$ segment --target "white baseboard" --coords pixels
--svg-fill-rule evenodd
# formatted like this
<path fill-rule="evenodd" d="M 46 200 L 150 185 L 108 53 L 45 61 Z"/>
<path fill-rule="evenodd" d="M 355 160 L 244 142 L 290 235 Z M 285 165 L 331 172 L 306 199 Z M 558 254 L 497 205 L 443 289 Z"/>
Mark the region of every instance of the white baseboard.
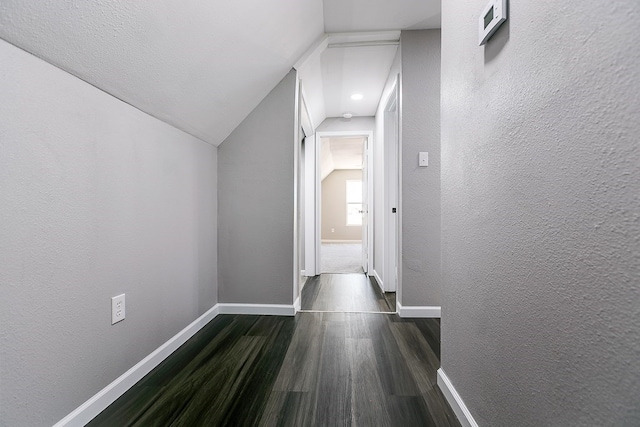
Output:
<path fill-rule="evenodd" d="M 381 278 L 375 269 L 373 271 L 373 276 L 375 279 L 380 289 L 383 293 L 385 292 L 383 282 Z"/>
<path fill-rule="evenodd" d="M 471 414 L 442 368 L 437 370 L 437 383 L 447 401 L 455 413 L 463 427 L 478 427 L 478 425 Z"/>
<path fill-rule="evenodd" d="M 163 361 L 202 328 L 219 314 L 219 305 L 217 304 L 210 309 L 150 354 L 65 417 L 53 426 L 56 427 L 72 427 L 85 425 L 105 409 Z"/>
<path fill-rule="evenodd" d="M 362 240 L 335 240 L 327 239 L 323 239 L 322 238 L 321 243 L 362 243 Z"/>
<path fill-rule="evenodd" d="M 221 314 L 236 314 L 259 315 L 295 316 L 296 310 L 294 305 L 263 304 L 252 304 L 230 303 L 219 303 L 218 306 Z"/>
<path fill-rule="evenodd" d="M 301 299 L 299 295 L 294 302 L 294 308 L 296 314 L 301 308 Z"/>
<path fill-rule="evenodd" d="M 397 312 L 400 317 L 409 318 L 441 318 L 441 306 L 403 306 L 396 300 Z"/>

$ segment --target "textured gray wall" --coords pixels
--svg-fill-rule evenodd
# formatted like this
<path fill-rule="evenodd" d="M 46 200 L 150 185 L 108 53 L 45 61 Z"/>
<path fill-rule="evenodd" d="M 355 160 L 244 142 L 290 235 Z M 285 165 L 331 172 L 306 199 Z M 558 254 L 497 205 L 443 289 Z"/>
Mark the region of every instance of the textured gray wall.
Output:
<path fill-rule="evenodd" d="M 402 201 L 400 210 L 401 218 L 401 289 L 399 300 L 404 306 L 441 306 L 440 226 L 440 30 L 423 30 L 419 31 L 402 31 L 401 36 L 401 67 L 402 71 L 401 122 Z M 418 154 L 421 150 L 429 152 L 429 167 L 418 167 Z"/>
<path fill-rule="evenodd" d="M 442 366 L 480 425 L 495 426 L 640 426 L 640 26 L 640 1 L 622 0 L 606 4 L 595 0 L 512 2 L 508 20 L 486 47 L 478 47 L 477 18 L 486 2 L 478 0 L 443 1 L 442 28 L 442 175 L 443 273 Z"/>
<path fill-rule="evenodd" d="M 219 238 L 219 302 L 232 303 L 293 304 L 293 252 L 294 210 L 294 135 L 296 72 L 292 70 L 218 148 L 219 162 L 218 222 Z"/>
<path fill-rule="evenodd" d="M 27 53 L 0 40 L 0 100 L 0 314 L 0 426 L 41 426 L 54 424 L 182 329 L 217 302 L 216 241 L 216 148 L 155 119 Z M 111 326 L 110 298 L 124 292 L 126 296 L 126 320 Z"/>
<path fill-rule="evenodd" d="M 321 234 L 323 240 L 362 240 L 362 226 L 346 226 L 347 217 L 346 198 L 346 180 L 362 180 L 362 170 L 335 170 L 322 181 L 322 193 Z"/>

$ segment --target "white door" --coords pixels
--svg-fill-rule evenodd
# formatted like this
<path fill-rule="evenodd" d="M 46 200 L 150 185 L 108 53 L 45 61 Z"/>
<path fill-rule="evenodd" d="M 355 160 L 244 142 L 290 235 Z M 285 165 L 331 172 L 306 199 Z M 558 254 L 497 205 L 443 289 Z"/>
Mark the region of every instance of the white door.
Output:
<path fill-rule="evenodd" d="M 362 218 L 362 264 L 364 272 L 368 273 L 369 258 L 368 241 L 368 224 L 369 220 L 368 216 L 369 208 L 369 201 L 368 168 L 368 139 L 365 139 L 363 144 L 362 165 L 362 206 L 361 210 Z"/>
<path fill-rule="evenodd" d="M 398 228 L 399 220 L 398 203 L 399 170 L 398 157 L 399 139 L 397 97 L 397 85 L 390 96 L 384 114 L 385 173 L 386 178 L 384 211 L 385 223 L 385 237 L 384 241 L 385 251 L 385 263 L 383 283 L 385 292 L 396 292 L 398 284 L 398 238 L 399 232 Z"/>
<path fill-rule="evenodd" d="M 316 139 L 314 134 L 305 138 L 304 174 L 303 181 L 305 198 L 304 199 L 304 211 L 305 215 L 304 228 L 304 264 L 305 276 L 314 276 L 319 274 L 319 266 L 316 262 L 317 258 L 316 249 L 318 237 L 316 233 L 316 223 L 318 220 L 316 217 L 317 210 L 316 203 L 318 191 L 316 187 L 317 180 L 316 161 Z"/>

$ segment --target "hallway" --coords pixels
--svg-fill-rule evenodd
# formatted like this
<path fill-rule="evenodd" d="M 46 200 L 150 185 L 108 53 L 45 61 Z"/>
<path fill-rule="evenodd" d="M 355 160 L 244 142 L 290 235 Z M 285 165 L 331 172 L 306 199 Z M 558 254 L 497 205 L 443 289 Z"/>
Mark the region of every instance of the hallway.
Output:
<path fill-rule="evenodd" d="M 330 313 L 307 312 L 291 317 L 234 315 L 219 315 L 176 352 L 91 422 L 88 426 L 212 425 L 255 426 L 348 426 L 459 426 L 458 421 L 436 385 L 436 371 L 440 365 L 440 319 L 401 319 L 394 314 Z"/>

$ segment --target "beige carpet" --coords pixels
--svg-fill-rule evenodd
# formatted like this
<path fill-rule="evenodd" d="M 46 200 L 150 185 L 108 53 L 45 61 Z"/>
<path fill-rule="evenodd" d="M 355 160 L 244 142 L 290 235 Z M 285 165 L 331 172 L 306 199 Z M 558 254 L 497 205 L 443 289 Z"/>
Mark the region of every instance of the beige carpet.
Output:
<path fill-rule="evenodd" d="M 323 243 L 321 246 L 321 273 L 363 273 L 362 262 L 362 245 L 358 243 Z"/>

